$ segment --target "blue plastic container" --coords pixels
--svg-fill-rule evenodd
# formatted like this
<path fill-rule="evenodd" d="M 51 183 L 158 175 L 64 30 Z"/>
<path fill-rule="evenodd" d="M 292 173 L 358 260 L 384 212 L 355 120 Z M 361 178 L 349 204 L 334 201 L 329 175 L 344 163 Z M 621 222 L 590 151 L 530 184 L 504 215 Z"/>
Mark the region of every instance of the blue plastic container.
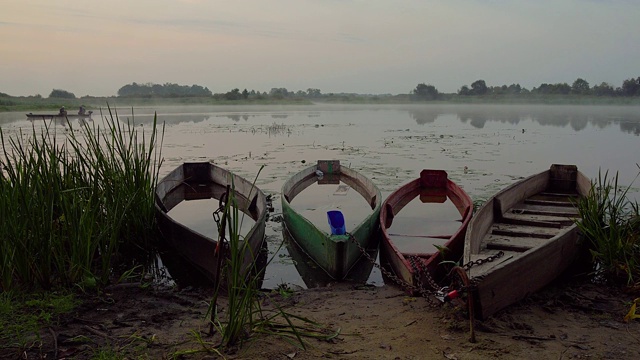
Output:
<path fill-rule="evenodd" d="M 331 228 L 332 235 L 344 235 L 346 232 L 345 220 L 343 215 L 341 211 L 337 210 L 332 210 L 327 212 L 328 221 Z"/>

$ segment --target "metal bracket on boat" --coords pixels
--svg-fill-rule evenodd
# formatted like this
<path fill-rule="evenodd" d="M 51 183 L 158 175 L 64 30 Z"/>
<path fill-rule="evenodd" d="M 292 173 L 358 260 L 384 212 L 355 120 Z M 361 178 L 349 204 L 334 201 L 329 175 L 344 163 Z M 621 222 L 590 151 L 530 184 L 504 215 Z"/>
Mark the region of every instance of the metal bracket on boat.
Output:
<path fill-rule="evenodd" d="M 441 290 L 436 291 L 434 296 L 441 302 L 444 303 L 449 301 L 449 299 L 447 299 L 447 295 L 449 292 L 449 287 L 447 286 L 445 286 L 440 289 Z"/>
<path fill-rule="evenodd" d="M 224 231 L 225 225 L 225 210 L 227 199 L 229 195 L 230 187 L 231 186 L 227 185 L 227 190 L 221 196 L 219 200 L 219 205 L 217 209 L 211 214 L 216 224 L 218 231 L 219 236 L 218 243 L 216 247 L 216 253 L 220 252 L 221 245 L 225 246 L 225 229 Z M 220 218 L 222 213 L 222 219 Z"/>
<path fill-rule="evenodd" d="M 220 227 L 220 215 L 224 209 L 225 208 L 218 207 L 212 214 L 212 216 L 216 224 L 216 226 Z"/>
<path fill-rule="evenodd" d="M 447 286 L 443 286 L 440 290 L 436 291 L 434 296 L 443 303 L 446 303 L 451 301 L 462 296 L 464 289 L 458 290 L 456 289 L 452 290 Z"/>

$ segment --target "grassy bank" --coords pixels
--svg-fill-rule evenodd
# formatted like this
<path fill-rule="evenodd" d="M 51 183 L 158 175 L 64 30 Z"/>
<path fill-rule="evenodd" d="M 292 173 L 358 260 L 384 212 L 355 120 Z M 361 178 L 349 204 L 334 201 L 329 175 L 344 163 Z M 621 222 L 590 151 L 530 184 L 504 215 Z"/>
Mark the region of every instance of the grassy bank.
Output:
<path fill-rule="evenodd" d="M 211 97 L 202 98 L 196 97 L 172 98 L 130 98 L 108 97 L 85 97 L 73 99 L 46 98 L 28 97 L 2 97 L 0 100 L 0 112 L 21 111 L 38 111 L 57 112 L 63 105 L 71 114 L 83 104 L 89 110 L 103 108 L 108 104 L 113 107 L 127 107 L 142 106 L 165 105 L 309 105 L 313 103 L 306 99 L 264 99 L 242 100 L 218 100 Z"/>
<path fill-rule="evenodd" d="M 535 104 L 558 105 L 640 105 L 640 97 L 608 97 L 565 95 L 513 95 L 461 96 L 454 94 L 441 94 L 440 98 L 436 100 L 422 101 L 413 99 L 410 94 L 388 95 L 327 94 L 317 98 L 254 98 L 239 100 L 226 100 L 210 97 L 154 98 L 93 97 L 89 96 L 75 99 L 58 99 L 30 97 L 0 97 L 0 112 L 17 111 L 56 111 L 64 105 L 72 114 L 81 104 L 90 109 L 98 109 L 108 104 L 112 106 L 125 107 L 163 105 L 306 105 L 317 103 L 358 104 Z"/>
<path fill-rule="evenodd" d="M 135 257 L 154 240 L 154 193 L 160 162 L 157 131 L 155 120 L 151 134 L 139 134 L 133 123 L 124 124 L 112 115 L 103 121 L 103 128 L 96 124 L 83 125 L 79 130 L 72 128 L 62 136 L 56 133 L 55 126 L 47 126 L 6 138 L 0 128 L 3 155 L 0 160 L 3 171 L 0 175 L 0 217 L 4 220 L 0 231 L 0 291 L 19 289 L 49 289 L 72 286 L 91 287 L 108 282 L 115 266 Z"/>

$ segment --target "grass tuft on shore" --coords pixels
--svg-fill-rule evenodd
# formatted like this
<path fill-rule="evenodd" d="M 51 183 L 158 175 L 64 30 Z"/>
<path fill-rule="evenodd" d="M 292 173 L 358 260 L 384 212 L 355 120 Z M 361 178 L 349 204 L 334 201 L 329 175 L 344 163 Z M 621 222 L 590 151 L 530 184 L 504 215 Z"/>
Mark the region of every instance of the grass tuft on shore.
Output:
<path fill-rule="evenodd" d="M 589 243 L 592 257 L 597 275 L 615 283 L 623 283 L 631 287 L 640 287 L 640 204 L 629 199 L 628 194 L 630 187 L 624 187 L 618 184 L 618 174 L 611 179 L 605 171 L 605 175 L 599 174 L 597 181 L 593 181 L 589 195 L 579 200 L 578 208 L 581 219 L 577 224 L 580 230 Z"/>
<path fill-rule="evenodd" d="M 274 296 L 259 290 L 264 273 L 265 266 L 255 261 L 260 255 L 252 253 L 248 242 L 244 241 L 240 231 L 244 217 L 236 200 L 234 187 L 232 183 L 227 189 L 224 204 L 219 210 L 223 213 L 220 221 L 216 220 L 220 243 L 229 246 L 220 246 L 221 251 L 229 251 L 229 254 L 218 254 L 218 260 L 225 259 L 218 263 L 218 271 L 223 274 L 224 279 L 217 282 L 215 292 L 209 305 L 208 314 L 210 318 L 210 336 L 215 332 L 220 340 L 217 345 L 198 340 L 201 348 L 195 351 L 222 354 L 239 349 L 255 335 L 260 334 L 279 337 L 302 349 L 306 348 L 305 338 L 330 339 L 338 335 L 340 330 L 331 330 L 309 319 L 291 314 L 278 304 L 281 292 L 275 292 Z M 222 293 L 226 298 L 226 310 L 218 309 L 217 300 Z M 250 267 L 244 266 L 246 256 L 251 256 Z M 195 332 L 196 339 L 201 339 L 201 334 Z M 255 183 L 262 168 L 261 168 L 253 183 L 255 190 Z M 264 302 L 274 306 L 265 308 Z M 229 234 L 226 239 L 224 234 Z"/>
<path fill-rule="evenodd" d="M 0 218 L 4 219 L 0 232 L 0 291 L 18 289 L 29 290 L 76 286 L 84 288 L 105 284 L 110 280 L 115 265 L 148 249 L 154 238 L 154 190 L 157 182 L 161 156 L 156 117 L 149 135 L 137 130 L 133 121 L 122 123 L 109 108 L 109 115 L 103 118 L 102 127 L 94 122 L 82 123 L 77 130 L 68 122 L 69 131 L 60 131 L 51 121 L 39 130 L 34 126 L 31 131 L 6 138 L 0 129 L 3 156 L 0 160 Z"/>

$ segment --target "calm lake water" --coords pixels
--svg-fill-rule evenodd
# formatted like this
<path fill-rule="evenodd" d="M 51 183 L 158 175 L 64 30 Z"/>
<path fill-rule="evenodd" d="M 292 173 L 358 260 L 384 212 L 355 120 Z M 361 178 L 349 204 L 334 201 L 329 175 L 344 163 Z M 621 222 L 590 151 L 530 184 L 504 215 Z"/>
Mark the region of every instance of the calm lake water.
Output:
<path fill-rule="evenodd" d="M 287 178 L 320 159 L 339 159 L 342 165 L 352 167 L 371 179 L 380 189 L 384 198 L 399 186 L 417 177 L 422 169 L 442 169 L 476 201 L 485 199 L 504 187 L 523 177 L 545 170 L 553 163 L 574 164 L 589 177 L 596 178 L 600 170 L 619 174 L 620 184 L 630 184 L 638 173 L 637 164 L 640 160 L 640 106 L 452 105 L 318 105 L 305 106 L 198 106 L 180 107 L 170 106 L 138 107 L 117 109 L 120 119 L 132 119 L 143 129 L 149 129 L 156 111 L 159 122 L 165 124 L 162 175 L 166 174 L 181 163 L 189 161 L 211 161 L 251 180 L 259 174 L 256 183 L 266 193 L 272 195 L 274 208 L 271 219 L 277 218 L 281 210 L 280 195 L 281 186 Z M 314 265 L 294 262 L 284 238 L 282 224 L 274 220 L 267 222 L 267 241 L 271 263 L 267 266 L 263 287 L 273 288 L 283 283 L 305 287 L 315 283 L 299 273 L 299 267 Z M 210 232 L 211 207 L 218 203 L 213 201 L 179 209 L 182 221 Z M 0 126 L 5 135 L 31 129 L 32 123 L 21 113 L 0 113 Z M 332 194 L 319 194 L 326 198 L 324 203 L 310 204 L 308 200 L 302 205 L 311 210 L 326 211 L 325 207 L 331 207 Z M 383 281 L 379 271 L 374 267 L 368 282 L 379 286 Z M 347 218 L 362 216 L 350 208 Z M 94 111 L 94 122 L 101 121 L 100 111 Z M 638 183 L 634 183 L 633 196 L 638 197 Z M 326 221 L 326 215 L 320 214 L 317 221 Z M 65 124 L 56 124 L 63 134 Z"/>

